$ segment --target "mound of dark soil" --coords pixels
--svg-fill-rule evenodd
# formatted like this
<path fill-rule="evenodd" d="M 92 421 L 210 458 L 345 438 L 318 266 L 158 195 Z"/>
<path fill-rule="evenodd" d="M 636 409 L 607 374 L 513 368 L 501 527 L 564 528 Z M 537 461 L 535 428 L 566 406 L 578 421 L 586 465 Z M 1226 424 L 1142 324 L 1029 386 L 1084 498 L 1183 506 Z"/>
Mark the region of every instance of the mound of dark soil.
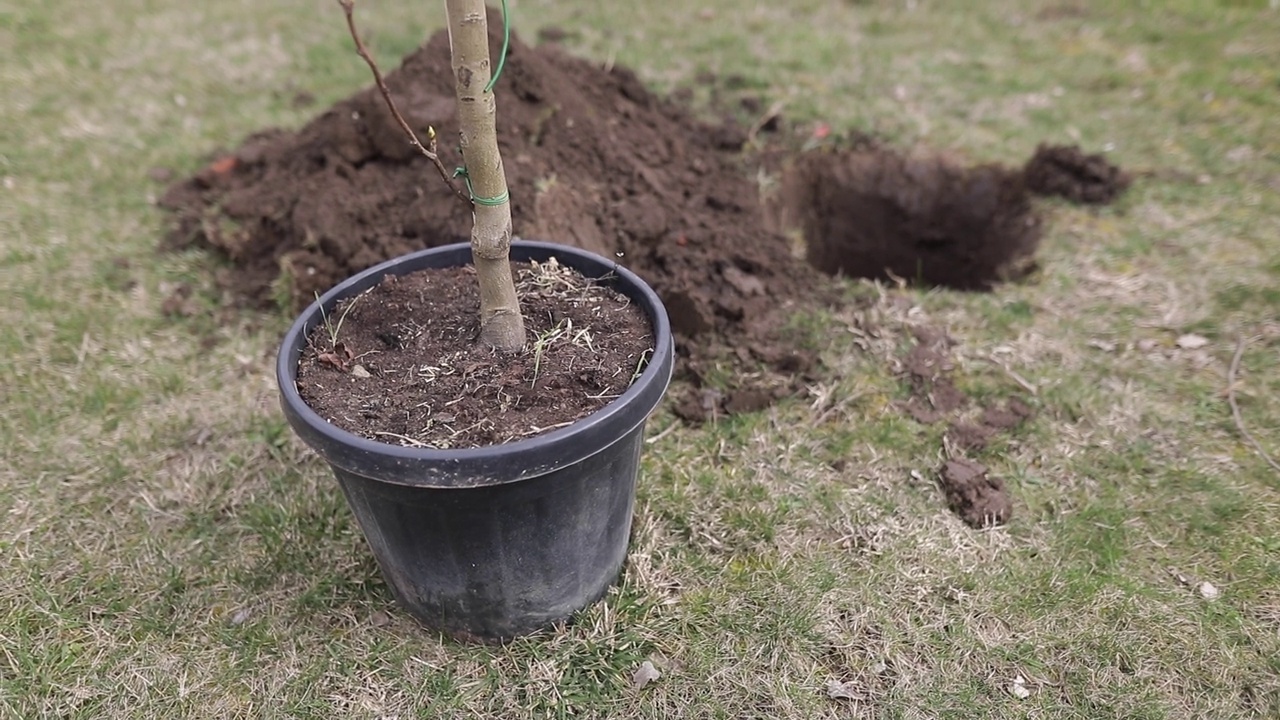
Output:
<path fill-rule="evenodd" d="M 784 360 L 790 352 L 768 340 L 780 311 L 820 294 L 809 267 L 792 255 L 785 239 L 764 227 L 755 184 L 741 166 L 742 132 L 697 122 L 682 109 L 649 93 L 632 72 L 618 66 L 608 72 L 550 46 L 531 48 L 513 36 L 504 73 L 496 87 L 499 128 L 517 235 L 566 243 L 612 257 L 644 277 L 664 299 L 685 354 L 714 346 L 750 347 L 763 360 Z M 203 171 L 170 187 L 161 202 L 179 218 L 171 244 L 211 246 L 230 258 L 239 270 L 222 278 L 235 296 L 262 307 L 285 298 L 297 307 L 360 269 L 411 250 L 467 240 L 471 212 L 454 197 L 425 159 L 411 148 L 372 87 L 336 104 L 297 132 L 269 131 L 251 137 L 231 155 L 217 159 Z M 446 162 L 457 162 L 452 140 L 458 134 L 447 35 L 441 31 L 386 78 L 403 114 L 419 132 L 435 127 Z M 490 27 L 495 34 L 502 25 L 492 17 Z"/>

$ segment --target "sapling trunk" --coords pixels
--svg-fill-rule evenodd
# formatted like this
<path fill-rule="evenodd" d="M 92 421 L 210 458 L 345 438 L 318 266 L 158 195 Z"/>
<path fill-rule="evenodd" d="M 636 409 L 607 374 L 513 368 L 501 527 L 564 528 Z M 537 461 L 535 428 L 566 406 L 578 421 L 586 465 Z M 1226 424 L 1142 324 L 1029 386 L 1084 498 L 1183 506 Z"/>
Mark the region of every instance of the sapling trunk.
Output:
<path fill-rule="evenodd" d="M 483 0 L 445 0 L 461 133 L 461 150 L 473 197 L 481 200 L 473 202 L 473 224 L 471 244 L 481 297 L 479 341 L 502 351 L 514 352 L 525 345 L 525 330 L 510 268 L 509 254 L 512 232 L 510 204 L 499 200 L 507 197 L 508 190 L 496 135 L 496 104 L 493 92 L 486 90 L 491 74 L 486 8 Z"/>

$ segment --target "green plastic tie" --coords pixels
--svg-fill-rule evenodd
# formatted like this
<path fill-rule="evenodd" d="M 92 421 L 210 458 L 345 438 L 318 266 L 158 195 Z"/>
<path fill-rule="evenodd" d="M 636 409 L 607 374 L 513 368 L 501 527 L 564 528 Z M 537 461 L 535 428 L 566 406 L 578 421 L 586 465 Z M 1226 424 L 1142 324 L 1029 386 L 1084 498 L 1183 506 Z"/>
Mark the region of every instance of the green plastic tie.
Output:
<path fill-rule="evenodd" d="M 491 92 L 503 71 L 509 48 L 510 36 L 510 22 L 507 4 L 507 0 L 502 0 L 501 4 L 503 17 L 504 31 L 503 44 L 499 59 L 494 72 L 484 90 L 486 92 Z M 470 177 L 465 167 L 457 167 L 454 172 L 453 177 L 459 177 L 463 178 L 472 201 L 477 204 L 487 206 L 499 206 L 509 201 L 509 192 L 505 192 L 496 197 L 488 198 L 475 196 Z"/>
<path fill-rule="evenodd" d="M 474 203 L 486 206 L 499 206 L 509 201 L 509 191 L 504 191 L 501 195 L 492 198 L 478 197 L 475 195 L 467 169 L 464 167 L 457 167 L 453 173 L 453 177 L 462 177 L 466 185 L 469 195 Z"/>
<path fill-rule="evenodd" d="M 500 56 L 494 72 L 489 82 L 485 88 L 485 92 L 491 92 L 499 78 L 503 70 L 509 47 L 510 35 L 510 23 L 507 5 L 507 0 L 502 0 L 501 4 L 503 17 L 504 31 L 504 35 L 503 44 Z M 481 201 L 477 198 L 477 202 Z"/>

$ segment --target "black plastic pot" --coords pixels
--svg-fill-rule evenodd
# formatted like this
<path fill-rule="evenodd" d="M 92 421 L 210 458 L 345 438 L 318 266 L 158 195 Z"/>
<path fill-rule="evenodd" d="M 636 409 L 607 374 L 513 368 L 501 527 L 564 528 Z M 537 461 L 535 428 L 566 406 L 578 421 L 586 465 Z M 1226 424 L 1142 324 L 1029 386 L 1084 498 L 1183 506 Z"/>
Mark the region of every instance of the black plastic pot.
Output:
<path fill-rule="evenodd" d="M 666 392 L 673 366 L 673 342 L 665 310 L 656 294 L 638 277 L 611 261 L 579 249 L 543 242 L 515 241 L 511 251 L 512 260 L 556 260 L 590 277 L 602 279 L 638 304 L 652 320 L 656 340 L 653 356 L 643 373 L 623 395 L 604 408 L 570 426 L 526 440 L 477 449 L 435 450 L 401 447 L 364 439 L 328 423 L 301 400 L 296 387 L 298 360 L 311 330 L 343 299 L 376 285 L 385 275 L 400 275 L 427 268 L 457 266 L 471 263 L 470 245 L 452 245 L 407 255 L 368 269 L 333 288 L 303 313 L 285 336 L 278 358 L 277 373 L 283 410 L 294 431 L 329 463 L 399 604 L 425 624 L 460 638 L 501 639 L 525 634 L 562 619 L 600 599 L 618 576 L 627 551 L 645 421 Z"/>

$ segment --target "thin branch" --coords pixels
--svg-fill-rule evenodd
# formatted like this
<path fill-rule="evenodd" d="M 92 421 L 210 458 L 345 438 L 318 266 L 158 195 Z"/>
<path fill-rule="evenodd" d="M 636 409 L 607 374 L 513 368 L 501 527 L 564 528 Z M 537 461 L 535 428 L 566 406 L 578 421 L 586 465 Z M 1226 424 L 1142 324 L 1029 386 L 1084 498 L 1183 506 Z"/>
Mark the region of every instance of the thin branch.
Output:
<path fill-rule="evenodd" d="M 459 199 L 471 208 L 473 204 L 471 198 L 454 182 L 453 175 L 445 167 L 435 151 L 436 141 L 433 133 L 429 139 L 430 147 L 424 146 L 396 106 L 390 91 L 376 62 L 368 51 L 359 34 L 354 19 L 354 0 L 337 0 L 344 12 L 350 34 L 355 43 L 357 53 L 368 65 L 374 77 L 377 86 L 389 110 L 414 147 L 434 164 L 441 177 Z"/>
<path fill-rule="evenodd" d="M 747 136 L 747 144 L 754 143 L 759 132 L 772 121 L 779 117 L 786 106 L 786 100 L 774 102 L 753 124 L 749 130 Z"/>
<path fill-rule="evenodd" d="M 667 427 L 652 437 L 646 438 L 645 442 L 648 444 L 655 444 L 675 430 L 680 423 L 673 420 Z"/>
<path fill-rule="evenodd" d="M 384 436 L 391 437 L 402 441 L 411 447 L 424 448 L 431 448 L 431 446 L 424 443 L 411 437 L 391 432 L 386 432 L 378 431 L 373 434 Z"/>
<path fill-rule="evenodd" d="M 989 356 L 981 358 L 1001 369 L 1015 382 L 1034 396 L 1038 396 L 1038 390 L 1036 386 L 1012 369 L 994 357 Z"/>
<path fill-rule="evenodd" d="M 1240 433 L 1263 459 L 1274 469 L 1280 472 L 1280 464 L 1277 464 L 1246 428 L 1235 395 L 1236 379 L 1243 354 L 1248 341 L 1242 334 L 1238 339 L 1236 349 L 1228 371 L 1227 386 L 1227 397 L 1236 427 Z"/>

